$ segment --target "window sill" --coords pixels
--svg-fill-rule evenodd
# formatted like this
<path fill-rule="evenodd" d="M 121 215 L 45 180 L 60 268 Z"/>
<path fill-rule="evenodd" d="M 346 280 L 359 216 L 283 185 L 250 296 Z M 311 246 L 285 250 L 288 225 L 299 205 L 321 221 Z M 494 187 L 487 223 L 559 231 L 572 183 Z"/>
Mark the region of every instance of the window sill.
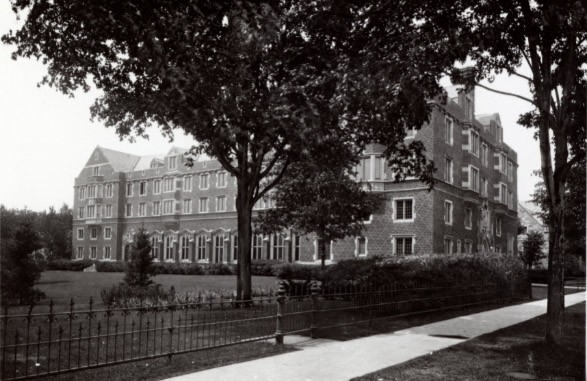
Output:
<path fill-rule="evenodd" d="M 415 222 L 415 219 L 403 219 L 399 220 L 395 219 L 392 221 L 395 223 L 411 223 Z"/>

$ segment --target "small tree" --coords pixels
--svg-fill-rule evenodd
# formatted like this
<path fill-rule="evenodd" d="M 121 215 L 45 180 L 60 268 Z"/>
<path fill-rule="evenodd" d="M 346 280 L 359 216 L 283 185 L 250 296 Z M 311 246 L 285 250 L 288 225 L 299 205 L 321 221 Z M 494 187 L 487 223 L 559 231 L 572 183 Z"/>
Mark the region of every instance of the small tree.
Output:
<path fill-rule="evenodd" d="M 255 222 L 256 230 L 268 233 L 280 231 L 286 228 L 292 228 L 300 234 L 315 233 L 318 240 L 318 255 L 324 268 L 327 242 L 359 235 L 364 226 L 363 222 L 378 208 L 382 200 L 382 196 L 363 190 L 362 184 L 350 178 L 348 171 L 344 166 L 330 165 L 318 160 L 314 162 L 297 163 L 292 166 L 290 172 L 276 188 L 275 192 L 271 196 L 275 208 L 259 213 Z"/>
<path fill-rule="evenodd" d="M 32 218 L 25 217 L 16 229 L 13 236 L 4 236 L 3 239 L 1 265 L 1 292 L 2 298 L 5 303 L 33 303 L 45 296 L 42 292 L 33 288 L 38 281 L 41 275 L 42 269 L 33 258 L 33 252 L 41 247 L 38 234 L 34 228 Z"/>
<path fill-rule="evenodd" d="M 542 233 L 538 232 L 528 232 L 526 240 L 523 243 L 523 251 L 521 254 L 522 259 L 526 265 L 528 270 L 531 270 L 532 266 L 538 264 L 545 256 L 542 251 L 545 241 Z"/>
<path fill-rule="evenodd" d="M 126 273 L 124 279 L 124 283 L 131 287 L 146 287 L 153 283 L 150 277 L 155 275 L 154 269 L 152 265 L 151 246 L 149 238 L 144 229 L 140 229 L 131 248 L 131 257 L 126 269 Z"/>

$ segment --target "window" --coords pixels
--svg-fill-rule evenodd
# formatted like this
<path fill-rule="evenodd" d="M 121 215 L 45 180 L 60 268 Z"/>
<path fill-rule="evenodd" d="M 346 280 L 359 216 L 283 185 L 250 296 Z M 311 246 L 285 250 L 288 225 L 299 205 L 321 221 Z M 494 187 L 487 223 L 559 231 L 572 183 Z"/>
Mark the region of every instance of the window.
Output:
<path fill-rule="evenodd" d="M 91 247 L 90 248 L 90 259 L 96 259 L 97 257 L 97 247 L 93 246 Z"/>
<path fill-rule="evenodd" d="M 499 201 L 504 204 L 507 205 L 507 185 L 500 183 L 499 190 L 500 190 Z"/>
<path fill-rule="evenodd" d="M 90 239 L 92 240 L 96 240 L 98 236 L 98 233 L 97 228 L 90 228 Z"/>
<path fill-rule="evenodd" d="M 84 229 L 82 228 L 78 228 L 77 233 L 77 239 L 79 240 L 83 240 L 84 238 Z"/>
<path fill-rule="evenodd" d="M 146 203 L 140 203 L 138 206 L 138 216 L 146 216 Z"/>
<path fill-rule="evenodd" d="M 514 249 L 514 237 L 508 233 L 507 236 L 507 253 L 511 255 L 513 255 Z"/>
<path fill-rule="evenodd" d="M 300 259 L 300 236 L 296 234 L 293 239 L 293 257 L 294 261 L 299 261 Z"/>
<path fill-rule="evenodd" d="M 126 185 L 126 196 L 129 197 L 133 195 L 133 185 L 134 184 L 130 183 Z"/>
<path fill-rule="evenodd" d="M 386 162 L 384 157 L 374 157 L 375 165 L 375 170 L 374 172 L 375 180 L 380 180 L 385 179 L 385 174 Z"/>
<path fill-rule="evenodd" d="M 271 238 L 272 244 L 272 259 L 275 260 L 284 260 L 285 248 L 285 239 L 284 235 L 280 234 L 273 234 Z"/>
<path fill-rule="evenodd" d="M 497 143 L 501 143 L 503 139 L 503 130 L 501 126 L 499 125 L 497 125 L 496 136 Z"/>
<path fill-rule="evenodd" d="M 488 146 L 486 143 L 482 143 L 481 150 L 481 156 L 482 164 L 484 167 L 488 167 L 489 163 L 489 151 Z"/>
<path fill-rule="evenodd" d="M 90 198 L 95 198 L 96 196 L 96 187 L 95 185 L 91 185 L 87 187 L 88 193 L 87 197 Z"/>
<path fill-rule="evenodd" d="M 395 208 L 395 212 L 394 216 L 396 221 L 413 221 L 414 217 L 413 210 L 413 199 L 394 199 Z"/>
<path fill-rule="evenodd" d="M 450 144 L 448 145 L 453 145 L 454 126 L 454 122 L 451 118 L 447 117 L 445 119 L 445 143 Z"/>
<path fill-rule="evenodd" d="M 233 259 L 233 261 L 237 261 L 238 259 L 238 234 L 234 234 L 232 238 Z"/>
<path fill-rule="evenodd" d="M 393 238 L 394 242 L 394 254 L 401 254 L 406 255 L 413 254 L 413 245 L 414 241 L 413 237 L 395 237 Z"/>
<path fill-rule="evenodd" d="M 95 206 L 93 205 L 88 205 L 87 208 L 87 217 L 90 218 L 95 218 Z"/>
<path fill-rule="evenodd" d="M 504 153 L 500 153 L 499 158 L 500 156 L 499 162 L 500 160 L 500 172 L 507 175 L 507 157 Z"/>
<path fill-rule="evenodd" d="M 445 224 L 450 225 L 452 225 L 453 217 L 453 205 L 451 201 L 445 200 L 444 205 L 444 220 Z"/>
<path fill-rule="evenodd" d="M 76 252 L 76 258 L 79 259 L 83 259 L 83 248 L 82 246 L 78 246 Z"/>
<path fill-rule="evenodd" d="M 180 239 L 181 260 L 185 261 L 189 260 L 190 249 L 189 246 L 190 246 L 189 239 L 189 235 L 182 235 Z"/>
<path fill-rule="evenodd" d="M 79 219 L 83 219 L 84 217 L 84 212 L 85 208 L 83 207 L 79 207 L 78 210 L 78 217 Z"/>
<path fill-rule="evenodd" d="M 128 217 L 132 216 L 132 204 L 126 204 L 126 209 L 125 213 L 126 217 Z"/>
<path fill-rule="evenodd" d="M 199 201 L 199 213 L 207 213 L 208 211 L 208 198 L 200 198 Z"/>
<path fill-rule="evenodd" d="M 356 247 L 355 248 L 355 255 L 360 256 L 366 256 L 367 254 L 367 240 L 368 239 L 363 236 L 361 236 L 356 238 L 355 243 Z"/>
<path fill-rule="evenodd" d="M 183 180 L 183 190 L 186 191 L 191 191 L 192 187 L 192 176 L 185 176 Z"/>
<path fill-rule="evenodd" d="M 192 200 L 190 199 L 184 199 L 182 203 L 182 213 L 184 214 L 188 214 L 192 213 Z"/>
<path fill-rule="evenodd" d="M 104 248 L 103 259 L 111 259 L 111 246 L 105 246 Z"/>
<path fill-rule="evenodd" d="M 173 214 L 174 210 L 174 200 L 164 200 L 163 203 L 163 214 L 166 215 Z"/>
<path fill-rule="evenodd" d="M 99 218 L 102 216 L 102 205 L 96 205 L 96 217 Z"/>
<path fill-rule="evenodd" d="M 200 260 L 205 260 L 207 259 L 206 254 L 206 236 L 202 235 L 198 235 L 196 241 L 197 259 Z"/>
<path fill-rule="evenodd" d="M 453 162 L 452 158 L 448 157 L 445 157 L 445 167 L 444 180 L 449 183 L 453 184 Z"/>
<path fill-rule="evenodd" d="M 479 170 L 471 165 L 470 170 L 469 189 L 473 190 L 475 192 L 479 192 Z"/>
<path fill-rule="evenodd" d="M 220 188 L 228 186 L 227 185 L 227 173 L 224 171 L 220 171 L 222 172 L 217 172 L 216 177 L 217 175 L 217 182 L 216 186 Z"/>
<path fill-rule="evenodd" d="M 93 168 L 93 176 L 97 176 L 99 175 L 99 171 L 100 167 L 98 166 L 94 167 Z"/>
<path fill-rule="evenodd" d="M 216 198 L 216 211 L 218 212 L 222 212 L 226 211 L 226 196 L 219 196 L 217 197 Z"/>
<path fill-rule="evenodd" d="M 445 237 L 444 240 L 444 253 L 447 254 L 452 254 L 453 252 L 453 238 L 451 237 Z"/>
<path fill-rule="evenodd" d="M 199 187 L 201 189 L 208 189 L 209 187 L 209 174 L 200 174 L 199 178 L 200 182 Z"/>
<path fill-rule="evenodd" d="M 157 179 L 158 180 L 154 180 L 153 185 L 153 193 L 156 194 L 160 194 L 161 192 L 161 180 Z"/>
<path fill-rule="evenodd" d="M 110 227 L 105 227 L 104 230 L 104 239 L 111 239 L 112 237 L 112 228 Z"/>
<path fill-rule="evenodd" d="M 507 172 L 508 176 L 508 180 L 511 182 L 513 182 L 514 175 L 513 172 L 513 163 L 510 161 L 509 160 L 507 164 L 508 166 Z"/>
<path fill-rule="evenodd" d="M 84 200 L 85 198 L 85 187 L 80 187 L 79 190 L 79 198 L 80 200 Z"/>
<path fill-rule="evenodd" d="M 471 208 L 467 207 L 465 207 L 465 228 L 469 230 L 473 229 L 472 228 L 473 220 L 473 212 Z"/>
<path fill-rule="evenodd" d="M 145 181 L 141 181 L 139 184 L 139 195 L 142 196 L 146 195 L 147 193 L 147 182 Z"/>
<path fill-rule="evenodd" d="M 481 182 L 480 186 L 481 196 L 484 197 L 488 197 L 488 181 L 486 178 L 482 177 L 481 176 L 480 182 Z"/>
<path fill-rule="evenodd" d="M 173 237 L 171 236 L 166 236 L 164 241 L 165 247 L 164 246 L 165 254 L 165 260 L 173 260 L 174 253 L 173 242 Z"/>
<path fill-rule="evenodd" d="M 150 239 L 151 247 L 151 254 L 153 258 L 157 260 L 159 257 L 159 244 L 158 239 L 156 236 L 152 236 Z"/>
<path fill-rule="evenodd" d="M 480 141 L 479 134 L 475 131 L 471 129 L 470 130 L 470 140 L 471 138 L 470 147 L 470 152 L 474 155 L 478 157 L 479 157 Z"/>
<path fill-rule="evenodd" d="M 168 168 L 171 169 L 176 169 L 177 167 L 177 156 L 172 156 L 168 158 Z"/>
<path fill-rule="evenodd" d="M 163 179 L 163 192 L 172 192 L 175 190 L 174 185 L 174 178 L 169 177 Z"/>
<path fill-rule="evenodd" d="M 513 209 L 514 205 L 513 200 L 513 192 L 509 191 L 508 190 L 508 195 L 507 204 L 509 209 Z"/>
<path fill-rule="evenodd" d="M 113 184 L 106 184 L 105 187 L 105 197 L 109 198 L 113 197 Z"/>
<path fill-rule="evenodd" d="M 157 216 L 161 214 L 161 206 L 159 201 L 155 201 L 154 203 L 153 201 L 152 211 L 152 215 Z"/>
<path fill-rule="evenodd" d="M 223 234 L 219 234 L 214 237 L 214 259 L 215 263 L 221 263 L 223 262 L 224 254 L 224 236 Z"/>
<path fill-rule="evenodd" d="M 262 258 L 263 244 L 263 236 L 259 234 L 253 237 L 253 241 L 252 248 L 253 252 L 252 257 L 253 260 L 261 260 Z"/>
<path fill-rule="evenodd" d="M 497 217 L 496 220 L 496 236 L 501 237 L 502 229 L 502 219 L 501 217 Z"/>
<path fill-rule="evenodd" d="M 467 254 L 472 254 L 473 250 L 473 242 L 470 240 L 465 240 L 464 243 L 464 252 Z"/>
<path fill-rule="evenodd" d="M 467 97 L 466 96 L 465 101 L 466 105 L 465 110 L 466 117 L 469 119 L 473 119 L 474 115 L 474 104 L 473 100 Z"/>

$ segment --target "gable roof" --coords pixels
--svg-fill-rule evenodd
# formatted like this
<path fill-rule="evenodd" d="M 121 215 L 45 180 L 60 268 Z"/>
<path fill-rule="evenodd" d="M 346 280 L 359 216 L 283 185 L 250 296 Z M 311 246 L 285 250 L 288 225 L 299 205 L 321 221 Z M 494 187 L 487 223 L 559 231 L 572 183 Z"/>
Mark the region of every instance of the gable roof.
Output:
<path fill-rule="evenodd" d="M 499 113 L 493 113 L 491 114 L 484 114 L 476 115 L 476 119 L 483 125 L 489 125 L 491 121 L 495 121 L 499 126 L 501 126 L 501 122 L 500 118 Z"/>
<path fill-rule="evenodd" d="M 143 170 L 151 168 L 151 164 L 153 160 L 156 160 L 162 163 L 165 156 L 165 154 L 161 154 L 157 155 L 154 155 L 140 156 L 139 159 L 133 169 L 134 170 Z"/>
<path fill-rule="evenodd" d="M 546 228 L 538 216 L 538 214 L 540 211 L 538 207 L 533 203 L 529 201 L 525 202 L 518 202 L 518 216 L 520 220 L 522 225 L 526 226 L 528 231 L 536 231 L 541 232 L 546 231 Z"/>
<path fill-rule="evenodd" d="M 112 150 L 100 147 L 98 148 L 106 158 L 109 164 L 113 167 L 115 171 L 120 172 L 127 172 L 133 170 L 136 165 L 140 159 L 140 156 L 130 154 L 122 152 Z"/>

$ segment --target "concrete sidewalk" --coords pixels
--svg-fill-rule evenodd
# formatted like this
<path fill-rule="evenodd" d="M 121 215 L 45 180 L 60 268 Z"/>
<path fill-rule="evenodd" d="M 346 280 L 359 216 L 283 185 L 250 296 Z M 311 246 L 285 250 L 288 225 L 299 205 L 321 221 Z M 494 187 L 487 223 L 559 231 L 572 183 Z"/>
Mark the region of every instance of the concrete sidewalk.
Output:
<path fill-rule="evenodd" d="M 300 346 L 303 350 L 207 370 L 168 379 L 175 381 L 240 380 L 275 381 L 313 381 L 346 380 L 402 363 L 409 360 L 462 342 L 475 337 L 526 321 L 546 313 L 546 299 L 455 318 L 391 333 L 367 337 L 343 342 L 327 341 L 309 342 Z M 565 295 L 565 306 L 570 306 L 585 301 L 585 292 Z"/>

